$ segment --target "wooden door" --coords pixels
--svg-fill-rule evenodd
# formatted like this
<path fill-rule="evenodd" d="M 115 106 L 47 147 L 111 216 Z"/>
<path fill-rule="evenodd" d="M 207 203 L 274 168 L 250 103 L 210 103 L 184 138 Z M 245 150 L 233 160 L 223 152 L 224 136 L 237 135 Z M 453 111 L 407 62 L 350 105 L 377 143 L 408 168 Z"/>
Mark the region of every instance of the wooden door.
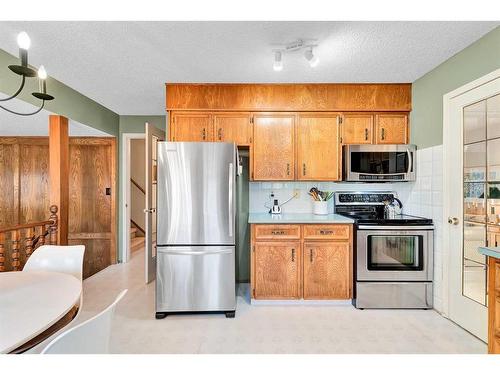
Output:
<path fill-rule="evenodd" d="M 72 245 L 81 244 L 85 245 L 84 268 L 84 277 L 87 277 L 105 268 L 115 262 L 116 251 L 115 198 L 116 193 L 115 184 L 115 142 L 113 138 L 70 138 L 69 203 L 68 244 Z"/>
<path fill-rule="evenodd" d="M 404 144 L 408 143 L 408 118 L 407 114 L 378 114 L 375 116 L 376 124 L 376 130 L 375 143 L 380 144 Z"/>
<path fill-rule="evenodd" d="M 213 115 L 214 129 L 214 140 L 218 142 L 233 142 L 239 146 L 250 146 L 252 139 L 251 114 L 247 112 L 241 113 L 236 112 L 234 113 L 216 113 Z"/>
<path fill-rule="evenodd" d="M 339 114 L 302 114 L 298 116 L 297 132 L 297 180 L 310 180 L 335 181 L 341 179 L 341 150 L 339 130 Z"/>
<path fill-rule="evenodd" d="M 254 243 L 253 252 L 253 297 L 257 299 L 296 299 L 300 298 L 300 278 L 299 274 L 300 266 L 300 241 L 264 242 L 258 241 Z"/>
<path fill-rule="evenodd" d="M 260 114 L 254 115 L 254 128 L 253 161 L 252 176 L 254 180 L 294 180 L 294 172 L 295 168 L 294 159 L 294 130 L 295 116 L 291 114 L 268 113 L 270 114 Z"/>
<path fill-rule="evenodd" d="M 204 142 L 213 141 L 213 128 L 212 117 L 210 113 L 202 112 L 172 112 L 171 117 L 170 138 L 172 141 L 185 142 Z"/>
<path fill-rule="evenodd" d="M 374 117 L 372 114 L 352 113 L 347 113 L 343 115 L 342 126 L 342 134 L 341 138 L 342 140 L 342 144 L 369 144 L 373 143 L 373 127 Z"/>
<path fill-rule="evenodd" d="M 351 298 L 351 277 L 350 254 L 350 242 L 329 242 L 311 241 L 304 243 L 303 254 L 303 287 L 304 299 L 347 299 Z"/>

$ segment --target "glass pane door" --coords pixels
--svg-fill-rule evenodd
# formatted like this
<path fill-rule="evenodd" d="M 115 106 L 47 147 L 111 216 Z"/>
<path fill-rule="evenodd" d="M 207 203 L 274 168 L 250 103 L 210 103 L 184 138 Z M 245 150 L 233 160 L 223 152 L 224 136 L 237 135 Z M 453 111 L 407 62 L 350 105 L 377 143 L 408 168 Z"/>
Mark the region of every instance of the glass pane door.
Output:
<path fill-rule="evenodd" d="M 417 271 L 423 269 L 423 243 L 422 236 L 394 235 L 370 235 L 368 238 L 368 270 L 378 271 L 387 270 L 408 270 Z"/>
<path fill-rule="evenodd" d="M 478 247 L 485 246 L 496 246 L 491 240 L 500 229 L 500 95 L 464 107 L 463 114 L 464 138 L 463 155 L 464 159 L 463 182 L 464 209 L 462 277 L 462 294 L 467 297 L 487 307 L 487 266 L 486 257 L 478 253 Z"/>

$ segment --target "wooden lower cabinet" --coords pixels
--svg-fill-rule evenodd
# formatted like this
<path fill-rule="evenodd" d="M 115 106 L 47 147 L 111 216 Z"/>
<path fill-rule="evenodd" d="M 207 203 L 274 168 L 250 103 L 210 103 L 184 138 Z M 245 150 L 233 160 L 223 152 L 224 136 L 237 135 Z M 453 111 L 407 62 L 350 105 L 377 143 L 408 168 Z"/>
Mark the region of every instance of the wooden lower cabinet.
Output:
<path fill-rule="evenodd" d="M 489 257 L 488 260 L 489 273 L 488 278 L 489 278 L 488 293 L 488 322 L 488 352 L 491 354 L 500 354 L 500 259 Z"/>
<path fill-rule="evenodd" d="M 254 298 L 275 299 L 296 299 L 300 297 L 300 241 L 286 242 L 262 242 L 258 241 L 253 245 L 255 272 L 254 274 L 253 293 Z"/>
<path fill-rule="evenodd" d="M 303 299 L 319 300 L 338 299 L 342 300 L 352 298 L 352 225 L 344 224 L 309 225 L 285 224 L 252 224 L 251 285 L 252 299 Z M 317 239 L 313 234 L 317 232 L 326 233 L 324 239 Z M 289 236 L 301 236 L 296 240 L 289 240 Z"/>
<path fill-rule="evenodd" d="M 351 294 L 350 249 L 350 242 L 331 242 L 309 241 L 304 243 L 303 250 L 303 299 L 349 299 Z"/>

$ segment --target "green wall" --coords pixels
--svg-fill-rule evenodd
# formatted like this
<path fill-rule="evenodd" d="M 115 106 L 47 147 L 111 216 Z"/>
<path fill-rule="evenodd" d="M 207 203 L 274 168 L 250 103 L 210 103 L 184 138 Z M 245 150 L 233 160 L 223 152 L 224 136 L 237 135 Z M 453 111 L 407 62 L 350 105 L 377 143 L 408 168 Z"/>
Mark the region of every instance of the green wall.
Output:
<path fill-rule="evenodd" d="M 443 95 L 463 85 L 500 68 L 500 27 L 498 27 L 417 80 L 412 85 L 411 139 L 420 149 L 442 144 L 443 140 Z"/>
<path fill-rule="evenodd" d="M 145 122 L 155 125 L 158 129 L 166 130 L 166 116 L 141 116 L 125 115 L 123 116 L 119 116 L 119 137 L 118 146 L 119 151 L 118 158 L 118 176 L 122 175 L 123 171 L 122 166 L 123 161 L 122 156 L 123 139 L 122 134 L 125 133 L 144 133 L 144 128 Z M 118 250 L 119 248 L 118 259 L 121 263 L 122 259 L 121 255 L 121 250 L 123 247 L 123 233 L 122 228 L 124 216 L 124 212 L 122 212 L 124 197 L 122 193 L 122 180 L 119 176 L 118 184 L 118 209 L 119 213 L 118 218 Z"/>
<path fill-rule="evenodd" d="M 76 121 L 107 133 L 111 135 L 118 135 L 119 125 L 119 115 L 75 90 L 50 77 L 47 80 L 47 91 L 56 98 L 52 101 L 46 102 L 45 107 L 48 111 L 65 116 Z M 18 89 L 20 82 L 20 77 L 13 73 L 8 69 L 8 65 L 15 64 L 19 64 L 18 58 L 0 49 L 0 92 L 9 95 L 13 93 Z M 29 78 L 25 87 L 18 98 L 24 101 L 38 106 L 41 102 L 30 94 L 38 90 L 38 82 L 37 78 Z M 8 106 L 8 102 L 5 102 L 5 106 Z"/>

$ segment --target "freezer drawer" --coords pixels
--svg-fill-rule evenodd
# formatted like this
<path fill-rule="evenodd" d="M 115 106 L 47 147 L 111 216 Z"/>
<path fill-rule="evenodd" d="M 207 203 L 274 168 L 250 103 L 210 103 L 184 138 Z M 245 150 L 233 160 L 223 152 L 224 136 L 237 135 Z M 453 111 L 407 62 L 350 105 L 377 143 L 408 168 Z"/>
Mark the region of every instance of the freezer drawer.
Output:
<path fill-rule="evenodd" d="M 178 247 L 158 247 L 157 258 L 156 299 L 156 312 L 185 312 L 208 311 L 231 311 L 236 309 L 235 277 L 235 246 L 180 246 Z"/>

